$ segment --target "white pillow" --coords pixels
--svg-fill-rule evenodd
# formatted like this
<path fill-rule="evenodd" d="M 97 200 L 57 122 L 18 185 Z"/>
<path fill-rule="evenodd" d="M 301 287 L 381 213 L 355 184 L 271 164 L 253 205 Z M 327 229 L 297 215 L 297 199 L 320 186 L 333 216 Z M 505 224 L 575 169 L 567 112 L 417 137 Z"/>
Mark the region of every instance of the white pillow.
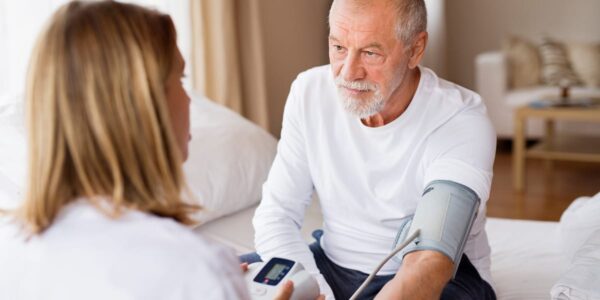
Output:
<path fill-rule="evenodd" d="M 573 258 L 574 254 L 580 249 L 583 244 L 590 236 L 594 232 L 600 229 L 600 197 L 600 192 L 592 197 L 579 197 L 564 211 L 557 226 L 558 234 L 558 240 L 560 248 L 565 256 L 569 259 Z"/>
<path fill-rule="evenodd" d="M 195 200 L 205 208 L 195 216 L 202 224 L 218 217 L 236 212 L 258 202 L 261 197 L 261 188 L 267 176 L 276 152 L 276 140 L 269 133 L 235 113 L 198 95 L 193 95 L 190 110 L 192 140 L 189 144 L 189 157 L 184 166 L 184 173 Z M 17 100 L 0 105 L 0 179 L 0 208 L 13 208 L 21 201 L 27 168 L 26 159 L 26 142 L 23 121 L 23 101 Z"/>
<path fill-rule="evenodd" d="M 189 156 L 187 161 L 184 165 L 184 171 L 190 188 L 197 199 L 204 209 L 196 215 L 200 223 L 205 223 L 213 219 L 236 212 L 258 202 L 261 197 L 262 185 L 266 179 L 276 152 L 277 141 L 266 131 L 235 113 L 200 96 L 196 95 L 192 97 L 191 112 L 191 129 L 192 139 L 189 144 Z"/>
<path fill-rule="evenodd" d="M 22 189 L 18 187 L 11 179 L 0 173 L 0 209 L 10 210 L 17 208 L 23 198 Z"/>
<path fill-rule="evenodd" d="M 26 148 L 26 140 L 24 122 L 24 114 L 22 97 L 19 94 L 14 96 L 3 99 L 0 105 L 0 208 L 9 209 L 16 207 L 21 202 L 23 195 L 23 191 L 27 169 L 26 160 L 27 153 Z"/>

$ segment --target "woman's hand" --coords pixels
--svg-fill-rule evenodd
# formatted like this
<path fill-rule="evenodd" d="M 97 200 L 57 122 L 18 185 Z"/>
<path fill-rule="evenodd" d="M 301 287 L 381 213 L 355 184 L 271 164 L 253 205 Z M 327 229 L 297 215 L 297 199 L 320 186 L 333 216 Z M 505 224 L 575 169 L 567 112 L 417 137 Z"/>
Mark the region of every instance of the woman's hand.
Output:
<path fill-rule="evenodd" d="M 282 284 L 277 293 L 273 299 L 274 300 L 288 300 L 290 299 L 294 289 L 292 281 L 288 280 Z"/>
<path fill-rule="evenodd" d="M 273 300 L 288 300 L 291 298 L 293 291 L 294 288 L 293 283 L 290 279 L 282 284 Z M 314 300 L 325 300 L 325 296 L 324 295 L 320 295 Z"/>
<path fill-rule="evenodd" d="M 245 263 L 241 263 L 240 266 L 241 269 L 243 273 L 246 273 L 248 271 L 249 265 L 247 262 L 243 262 Z"/>

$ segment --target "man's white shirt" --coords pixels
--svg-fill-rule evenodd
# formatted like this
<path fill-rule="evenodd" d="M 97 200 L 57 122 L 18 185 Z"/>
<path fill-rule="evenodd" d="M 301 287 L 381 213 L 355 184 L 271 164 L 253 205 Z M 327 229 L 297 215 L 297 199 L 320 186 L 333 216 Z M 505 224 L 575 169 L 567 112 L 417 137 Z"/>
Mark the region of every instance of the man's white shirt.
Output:
<path fill-rule="evenodd" d="M 263 197 L 253 220 L 256 232 L 255 241 L 257 252 L 264 260 L 274 256 L 286 257 L 300 262 L 319 279 L 322 289 L 328 289 L 316 265 L 312 254 L 299 232 L 306 208 L 310 203 L 313 191 L 317 192 L 322 210 L 324 235 L 321 240 L 321 245 L 329 259 L 340 266 L 369 274 L 392 249 L 401 219 L 413 214 L 426 185 L 433 180 L 448 180 L 463 184 L 475 191 L 482 201 L 479 212 L 466 244 L 465 253 L 485 280 L 492 284 L 490 273 L 490 249 L 485 231 L 485 203 L 489 197 L 496 140 L 496 136 L 481 99 L 476 93 L 439 78 L 429 69 L 422 67 L 419 85 L 409 106 L 397 119 L 381 127 L 367 127 L 357 118 L 345 112 L 338 97 L 330 65 L 309 69 L 300 74 L 293 83 L 286 104 L 278 152 L 267 180 L 263 187 Z M 379 275 L 394 274 L 399 268 L 399 263 L 392 260 L 384 266 Z"/>

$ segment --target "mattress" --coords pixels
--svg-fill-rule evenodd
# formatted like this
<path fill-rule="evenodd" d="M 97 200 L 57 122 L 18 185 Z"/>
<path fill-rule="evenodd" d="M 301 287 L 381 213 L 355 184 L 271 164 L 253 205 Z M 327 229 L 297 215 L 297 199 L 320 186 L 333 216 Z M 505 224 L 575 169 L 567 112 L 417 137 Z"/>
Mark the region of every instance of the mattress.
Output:
<path fill-rule="evenodd" d="M 556 237 L 557 222 L 550 222 L 488 218 L 486 228 L 492 250 L 492 276 L 494 281 L 493 285 L 499 299 L 550 299 L 550 290 L 561 274 L 567 267 L 567 262 L 560 253 L 559 248 L 556 244 Z M 235 213 L 202 225 L 195 229 L 197 233 L 233 248 L 240 254 L 252 252 L 254 232 L 251 222 L 256 206 Z M 302 235 L 308 242 L 312 242 L 311 233 L 314 229 L 320 228 L 321 222 L 321 216 L 317 200 L 307 210 L 302 231 Z"/>

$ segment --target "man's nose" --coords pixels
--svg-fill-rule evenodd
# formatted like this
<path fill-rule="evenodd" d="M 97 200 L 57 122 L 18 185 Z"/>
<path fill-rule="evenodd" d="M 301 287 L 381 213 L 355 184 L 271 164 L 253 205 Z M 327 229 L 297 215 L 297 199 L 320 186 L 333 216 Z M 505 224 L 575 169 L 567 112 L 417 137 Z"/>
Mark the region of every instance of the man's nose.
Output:
<path fill-rule="evenodd" d="M 364 67 L 360 61 L 360 56 L 354 53 L 350 53 L 346 57 L 341 72 L 344 80 L 349 81 L 354 81 L 364 79 L 365 73 Z"/>

